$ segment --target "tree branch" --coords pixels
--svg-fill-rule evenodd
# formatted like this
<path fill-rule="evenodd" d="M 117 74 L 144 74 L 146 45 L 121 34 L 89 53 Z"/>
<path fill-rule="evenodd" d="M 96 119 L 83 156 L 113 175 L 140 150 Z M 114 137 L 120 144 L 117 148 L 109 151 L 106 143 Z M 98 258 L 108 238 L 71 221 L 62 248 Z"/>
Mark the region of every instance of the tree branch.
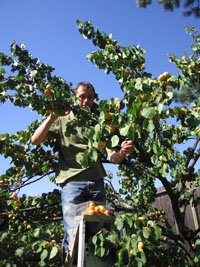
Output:
<path fill-rule="evenodd" d="M 199 141 L 200 141 L 200 138 L 197 138 L 195 144 L 194 143 L 193 147 L 189 148 L 190 149 L 190 153 L 187 160 L 185 164 L 185 169 L 188 168 L 188 165 L 192 157 L 197 146 Z"/>
<path fill-rule="evenodd" d="M 24 187 L 40 180 L 46 176 L 51 174 L 55 172 L 53 171 L 46 173 L 41 176 L 38 178 L 32 181 L 30 181 L 34 176 L 28 178 L 27 181 L 26 181 L 19 186 L 14 188 L 15 189 L 10 190 L 10 192 L 11 192 L 15 191 L 19 189 L 19 190 Z M 31 182 L 26 182 L 29 181 Z"/>
<path fill-rule="evenodd" d="M 112 205 L 115 207 L 113 208 L 118 210 L 122 210 L 126 211 L 125 210 L 134 212 L 135 211 L 132 206 L 125 203 L 124 202 L 120 196 L 118 195 L 120 194 L 117 194 L 111 182 L 112 181 L 110 181 L 106 179 L 103 180 L 107 180 L 105 181 L 109 182 L 110 185 L 114 196 L 118 201 L 117 203 L 113 202 L 112 201 Z"/>

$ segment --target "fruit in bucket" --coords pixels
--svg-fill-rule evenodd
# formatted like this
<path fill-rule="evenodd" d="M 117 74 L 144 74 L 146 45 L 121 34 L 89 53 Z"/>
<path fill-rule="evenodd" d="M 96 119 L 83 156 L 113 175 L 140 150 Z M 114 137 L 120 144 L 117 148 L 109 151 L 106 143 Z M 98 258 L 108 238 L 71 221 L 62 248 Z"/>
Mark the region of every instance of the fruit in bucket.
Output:
<path fill-rule="evenodd" d="M 104 209 L 106 208 L 102 205 L 96 205 L 95 202 L 91 201 L 93 202 L 90 202 L 86 210 L 82 211 L 81 214 L 82 215 L 100 215 L 100 216 L 102 215 L 109 216 L 109 211 L 108 209 Z"/>

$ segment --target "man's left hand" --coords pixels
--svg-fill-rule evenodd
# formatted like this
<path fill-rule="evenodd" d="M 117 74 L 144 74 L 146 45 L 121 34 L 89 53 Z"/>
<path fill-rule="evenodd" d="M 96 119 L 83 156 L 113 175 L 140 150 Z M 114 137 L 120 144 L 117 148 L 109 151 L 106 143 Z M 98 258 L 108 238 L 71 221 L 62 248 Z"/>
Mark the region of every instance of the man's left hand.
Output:
<path fill-rule="evenodd" d="M 132 154 L 133 152 L 134 145 L 133 142 L 134 141 L 128 140 L 127 141 L 123 141 L 121 145 L 121 152 L 124 154 Z"/>

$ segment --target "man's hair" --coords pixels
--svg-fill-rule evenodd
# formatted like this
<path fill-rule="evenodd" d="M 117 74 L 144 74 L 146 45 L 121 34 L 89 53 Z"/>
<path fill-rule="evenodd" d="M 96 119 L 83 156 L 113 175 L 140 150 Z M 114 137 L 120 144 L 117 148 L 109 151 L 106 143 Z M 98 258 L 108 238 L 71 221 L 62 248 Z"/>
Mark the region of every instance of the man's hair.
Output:
<path fill-rule="evenodd" d="M 76 93 L 79 87 L 82 86 L 86 87 L 88 91 L 89 90 L 93 90 L 94 96 L 95 94 L 95 90 L 92 84 L 86 81 L 81 81 L 83 82 L 80 82 L 75 86 L 74 93 L 76 96 Z"/>

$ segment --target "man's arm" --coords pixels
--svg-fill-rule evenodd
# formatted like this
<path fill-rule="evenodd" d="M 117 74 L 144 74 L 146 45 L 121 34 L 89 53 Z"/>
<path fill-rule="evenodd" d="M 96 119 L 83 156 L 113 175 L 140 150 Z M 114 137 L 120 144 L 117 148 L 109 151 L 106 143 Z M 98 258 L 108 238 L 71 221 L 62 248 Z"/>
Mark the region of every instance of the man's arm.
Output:
<path fill-rule="evenodd" d="M 46 140 L 47 136 L 47 134 L 50 128 L 53 123 L 53 122 L 60 116 L 54 113 L 51 113 L 47 118 L 36 130 L 32 137 L 32 144 L 37 145 L 38 145 L 42 142 Z"/>
<path fill-rule="evenodd" d="M 126 154 L 131 154 L 133 152 L 133 148 L 134 146 L 132 141 L 130 140 L 126 141 L 124 141 L 121 146 L 121 149 L 119 151 L 115 151 L 107 148 L 106 149 L 108 156 L 109 159 L 111 163 L 117 164 L 121 162 L 124 158 Z"/>

